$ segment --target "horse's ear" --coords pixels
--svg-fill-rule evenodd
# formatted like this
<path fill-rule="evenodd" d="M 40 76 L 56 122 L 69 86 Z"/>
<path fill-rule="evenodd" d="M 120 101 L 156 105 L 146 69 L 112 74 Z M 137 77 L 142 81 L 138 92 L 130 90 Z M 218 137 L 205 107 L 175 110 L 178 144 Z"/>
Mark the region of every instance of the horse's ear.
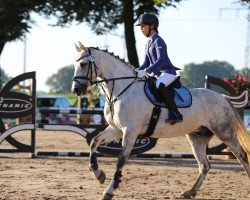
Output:
<path fill-rule="evenodd" d="M 74 42 L 75 47 L 78 52 L 81 52 L 81 50 Z"/>
<path fill-rule="evenodd" d="M 85 50 L 86 49 L 83 44 L 79 41 L 78 40 L 79 46 L 82 50 Z"/>

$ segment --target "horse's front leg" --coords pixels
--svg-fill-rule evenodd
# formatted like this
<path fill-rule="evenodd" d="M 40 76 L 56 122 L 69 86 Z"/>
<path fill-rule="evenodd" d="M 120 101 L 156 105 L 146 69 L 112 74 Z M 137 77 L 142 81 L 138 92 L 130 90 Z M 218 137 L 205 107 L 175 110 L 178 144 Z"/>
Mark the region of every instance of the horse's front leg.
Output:
<path fill-rule="evenodd" d="M 130 154 L 132 150 L 138 135 L 135 130 L 133 131 L 128 131 L 127 128 L 124 128 L 123 132 L 123 136 L 122 145 L 121 151 L 118 157 L 117 165 L 116 167 L 116 171 L 113 179 L 109 185 L 105 190 L 102 195 L 102 196 L 101 200 L 111 200 L 113 196 L 113 191 L 118 188 L 121 181 L 122 173 L 122 169 Z"/>
<path fill-rule="evenodd" d="M 96 152 L 99 145 L 113 141 L 121 138 L 122 136 L 122 132 L 113 128 L 110 126 L 108 126 L 105 130 L 92 139 L 90 146 L 90 162 L 89 166 L 90 170 L 94 173 L 94 175 L 98 180 L 101 184 L 105 182 L 106 177 L 105 173 L 101 170 L 100 170 L 98 166 Z"/>

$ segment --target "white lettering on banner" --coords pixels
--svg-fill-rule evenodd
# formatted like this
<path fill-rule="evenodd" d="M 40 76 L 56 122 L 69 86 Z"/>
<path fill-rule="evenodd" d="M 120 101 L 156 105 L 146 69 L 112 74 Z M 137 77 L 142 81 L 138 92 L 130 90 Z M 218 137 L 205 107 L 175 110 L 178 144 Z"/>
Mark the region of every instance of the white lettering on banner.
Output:
<path fill-rule="evenodd" d="M 150 143 L 150 139 L 146 137 L 144 138 L 138 138 L 135 143 L 135 145 L 133 149 L 135 149 L 142 148 L 146 146 Z M 116 149 L 121 149 L 119 148 L 121 147 L 117 146 L 120 142 L 120 140 L 117 140 L 113 141 L 114 142 L 107 144 L 103 144 L 99 146 L 107 149 L 111 149 L 115 150 Z M 113 144 L 115 145 L 112 145 Z"/>
<path fill-rule="evenodd" d="M 32 104 L 29 102 L 25 100 L 21 99 L 12 98 L 8 98 L 0 97 L 0 112 L 5 113 L 17 113 L 26 111 L 31 109 L 32 108 Z"/>

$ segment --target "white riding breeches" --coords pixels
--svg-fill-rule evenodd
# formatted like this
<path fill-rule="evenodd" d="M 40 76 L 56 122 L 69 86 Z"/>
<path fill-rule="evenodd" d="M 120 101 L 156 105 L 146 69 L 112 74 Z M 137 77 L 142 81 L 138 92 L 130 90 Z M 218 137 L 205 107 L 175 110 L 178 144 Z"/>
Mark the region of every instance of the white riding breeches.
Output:
<path fill-rule="evenodd" d="M 160 83 L 166 84 L 164 85 L 166 86 L 170 85 L 175 79 L 176 77 L 177 76 L 172 74 L 166 73 L 162 73 L 157 79 L 156 83 L 156 87 L 159 88 Z"/>

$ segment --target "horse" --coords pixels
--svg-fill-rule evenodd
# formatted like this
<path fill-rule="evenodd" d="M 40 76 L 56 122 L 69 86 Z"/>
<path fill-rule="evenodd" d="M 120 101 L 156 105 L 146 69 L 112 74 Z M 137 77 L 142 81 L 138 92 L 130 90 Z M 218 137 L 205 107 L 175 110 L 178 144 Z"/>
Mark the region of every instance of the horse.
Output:
<path fill-rule="evenodd" d="M 92 47 L 86 47 L 80 42 L 75 47 L 78 52 L 78 56 L 74 64 L 75 68 L 74 76 L 72 80 L 72 92 L 79 96 L 85 94 L 89 86 L 93 84 L 100 84 L 106 94 L 107 98 L 104 109 L 104 115 L 108 124 L 107 128 L 92 139 L 90 146 L 90 161 L 89 166 L 95 177 L 102 185 L 105 182 L 106 176 L 103 170 L 99 168 L 97 160 L 97 149 L 99 145 L 123 138 L 122 139 L 122 146 L 119 154 L 113 179 L 103 193 L 100 200 L 110 200 L 114 197 L 114 192 L 119 186 L 121 182 L 122 170 L 129 156 L 138 136 L 144 134 L 148 127 L 152 110 L 154 106 L 145 95 L 144 88 L 145 78 L 139 79 L 136 74 L 133 66 L 106 50 L 102 50 Z M 180 123 L 172 125 L 165 123 L 165 119 L 168 115 L 168 109 L 162 109 L 158 122 L 151 137 L 156 138 L 165 138 L 176 137 L 186 135 L 192 148 L 192 151 L 198 163 L 199 171 L 198 176 L 193 186 L 179 197 L 188 199 L 195 197 L 210 168 L 210 165 L 206 153 L 207 146 L 212 137 L 215 135 L 224 143 L 228 146 L 245 170 L 250 180 L 250 135 L 248 134 L 240 116 L 230 102 L 220 94 L 214 91 L 203 88 L 189 89 L 192 96 L 192 105 L 187 108 L 179 108 L 184 120 Z"/>

